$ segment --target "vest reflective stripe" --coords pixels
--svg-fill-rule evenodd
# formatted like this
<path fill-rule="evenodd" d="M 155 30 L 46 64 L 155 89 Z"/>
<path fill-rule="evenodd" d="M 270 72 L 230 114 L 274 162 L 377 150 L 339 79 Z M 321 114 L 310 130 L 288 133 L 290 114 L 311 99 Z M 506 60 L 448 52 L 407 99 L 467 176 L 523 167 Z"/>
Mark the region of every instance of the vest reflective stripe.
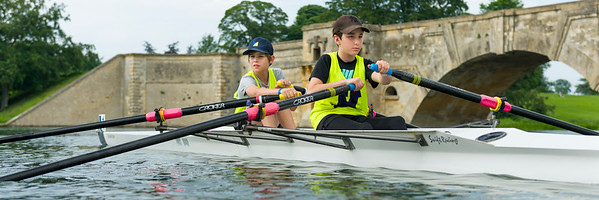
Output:
<path fill-rule="evenodd" d="M 274 74 L 273 70 L 269 68 L 268 70 L 269 74 L 268 84 L 268 88 L 273 89 L 276 87 L 276 83 L 277 81 L 274 75 Z M 253 70 L 251 70 L 244 75 L 245 76 L 251 76 L 255 79 L 257 87 L 261 88 L 260 83 L 254 73 Z M 235 113 L 242 112 L 247 107 L 238 107 L 235 109 Z M 238 89 L 234 94 L 233 96 L 235 99 L 239 99 L 239 96 L 238 91 L 239 93 Z"/>
<path fill-rule="evenodd" d="M 365 85 L 359 92 L 351 91 L 347 92 L 347 93 L 317 101 L 315 103 L 310 115 L 311 122 L 314 129 L 316 129 L 321 120 L 326 116 L 331 114 L 350 115 L 360 115 L 367 116 L 368 112 L 368 101 L 366 89 Z M 337 52 L 329 53 L 328 54 L 331 58 L 331 64 L 329 72 L 329 76 L 325 83 L 329 83 L 346 79 L 340 68 L 337 56 Z M 363 58 L 356 55 L 356 64 L 352 78 L 360 77 L 366 83 L 366 75 Z"/>

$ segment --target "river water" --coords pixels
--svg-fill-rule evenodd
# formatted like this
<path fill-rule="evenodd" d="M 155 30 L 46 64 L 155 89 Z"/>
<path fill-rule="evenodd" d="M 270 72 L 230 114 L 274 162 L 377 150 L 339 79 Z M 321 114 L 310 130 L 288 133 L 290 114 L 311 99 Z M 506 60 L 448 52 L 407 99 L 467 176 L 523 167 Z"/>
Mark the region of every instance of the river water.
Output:
<path fill-rule="evenodd" d="M 149 150 L 141 149 L 20 181 L 0 182 L 0 199 L 54 199 L 58 198 L 77 199 L 599 199 L 599 185 L 531 180 L 508 176 L 485 174 L 458 175 L 420 171 L 408 171 L 377 168 L 360 168 L 339 164 L 251 158 L 228 157 Z M 0 176 L 6 175 L 97 150 L 102 147 L 94 130 L 4 144 L 0 144 Z M 0 137 L 15 134 L 33 132 L 41 129 L 9 128 L 0 128 Z"/>

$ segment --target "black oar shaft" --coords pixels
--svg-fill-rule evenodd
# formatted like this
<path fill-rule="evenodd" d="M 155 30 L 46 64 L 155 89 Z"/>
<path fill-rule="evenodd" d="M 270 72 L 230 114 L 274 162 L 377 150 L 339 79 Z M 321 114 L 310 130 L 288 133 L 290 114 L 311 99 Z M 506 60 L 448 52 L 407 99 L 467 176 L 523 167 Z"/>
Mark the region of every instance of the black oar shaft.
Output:
<path fill-rule="evenodd" d="M 402 71 L 390 69 L 390 75 L 401 80 L 427 88 L 464 99 L 476 103 L 480 104 L 483 99 L 481 95 L 459 88 L 439 82 L 428 79 L 409 73 Z M 511 105 L 511 109 L 507 112 L 531 119 L 544 123 L 568 130 L 585 135 L 599 135 L 599 133 L 595 131 L 554 118 L 519 107 Z M 374 63 L 370 68 L 376 71 L 379 69 Z"/>
<path fill-rule="evenodd" d="M 508 113 L 512 113 L 520 116 L 551 125 L 558 127 L 578 133 L 585 135 L 599 135 L 599 133 L 595 131 L 576 125 L 557 119 L 544 115 L 535 112 L 516 106 L 512 106 L 512 110 Z"/>
<path fill-rule="evenodd" d="M 148 137 L 122 144 L 103 149 L 71 158 L 49 164 L 28 170 L 2 177 L 0 177 L 0 181 L 17 181 L 47 173 L 67 168 L 89 162 L 141 148 L 182 137 L 188 135 L 228 124 L 232 123 L 249 118 L 246 112 L 242 112 L 231 115 L 186 127 L 169 132 Z"/>
<path fill-rule="evenodd" d="M 472 102 L 479 103 L 481 99 L 480 95 L 466 90 L 449 85 L 442 83 L 430 80 L 431 79 L 422 78 L 413 74 L 402 71 L 396 70 L 392 70 L 392 76 L 404 81 L 437 91 L 455 96 Z"/>
<path fill-rule="evenodd" d="M 291 99 L 278 102 L 279 106 L 279 110 L 282 110 L 287 109 L 301 105 L 318 100 L 327 98 L 329 97 L 338 95 L 338 94 L 352 90 L 356 87 L 352 84 L 348 85 L 350 86 L 341 86 L 313 93 L 299 97 L 298 97 Z"/>
<path fill-rule="evenodd" d="M 46 130 L 38 132 L 8 136 L 4 137 L 0 137 L 0 144 L 5 143 L 18 141 L 38 138 L 42 137 L 59 135 L 63 134 L 109 127 L 119 126 L 137 123 L 146 122 L 148 121 L 145 114 L 135 116 L 90 123 L 67 127 Z M 264 95 L 266 96 L 253 97 L 216 103 L 183 108 L 181 110 L 181 116 L 209 112 L 219 110 L 234 108 L 245 106 L 248 101 L 252 103 L 265 102 L 271 102 L 279 99 L 279 95 Z"/>
<path fill-rule="evenodd" d="M 265 96 L 251 97 L 242 99 L 226 101 L 217 103 L 207 104 L 196 106 L 184 108 L 181 109 L 183 116 L 188 115 L 202 113 L 219 110 L 228 109 L 246 106 L 246 104 L 248 101 L 253 104 L 258 103 L 265 103 L 275 101 L 281 98 L 279 95 L 263 95 Z"/>
<path fill-rule="evenodd" d="M 599 133 L 589 129 L 576 125 L 557 119 L 519 107 L 511 105 L 511 110 L 508 112 L 510 113 L 551 125 L 585 135 L 599 135 Z M 419 85 L 421 86 L 451 95 L 476 103 L 480 103 L 482 98 L 480 94 L 478 94 L 462 89 L 439 82 L 436 82 L 422 77 Z M 393 77 L 401 76 L 400 77 L 406 76 L 406 72 L 398 73 L 403 71 L 393 71 Z"/>
<path fill-rule="evenodd" d="M 115 155 L 134 150 L 164 142 L 182 137 L 207 130 L 236 122 L 260 117 L 254 111 L 261 108 L 257 107 L 253 107 L 243 112 L 237 113 L 197 124 L 168 132 L 148 137 L 103 149 L 71 158 L 52 163 L 28 170 L 0 177 L 0 181 L 17 181 L 78 165 Z M 275 103 L 268 103 L 273 106 L 266 105 L 271 108 L 277 107 L 277 111 L 301 105 L 349 91 L 353 87 L 347 86 L 342 86 L 333 88 L 294 98 Z"/>
<path fill-rule="evenodd" d="M 110 127 L 124 125 L 135 123 L 145 122 L 146 120 L 145 115 L 139 115 L 135 116 L 117 119 L 103 121 L 73 126 L 54 129 L 46 130 L 38 132 L 7 136 L 5 137 L 0 137 L 0 144 L 5 143 L 37 138 L 49 136 L 53 136 L 57 135 L 95 129 L 106 127 Z"/>

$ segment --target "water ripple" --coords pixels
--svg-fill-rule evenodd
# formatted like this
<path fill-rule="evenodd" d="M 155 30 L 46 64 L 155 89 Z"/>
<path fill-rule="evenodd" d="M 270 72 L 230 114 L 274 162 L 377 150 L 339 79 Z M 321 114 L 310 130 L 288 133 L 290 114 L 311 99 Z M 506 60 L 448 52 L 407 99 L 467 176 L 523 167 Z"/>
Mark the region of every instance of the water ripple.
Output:
<path fill-rule="evenodd" d="M 78 199 L 565 199 L 599 199 L 599 185 L 542 181 L 523 179 L 503 175 L 477 174 L 459 175 L 422 171 L 406 171 L 381 168 L 357 168 L 349 165 L 314 162 L 305 162 L 269 159 L 228 157 L 147 150 L 137 150 L 17 182 L 0 182 L 0 199 L 53 199 L 57 198 Z M 6 175 L 56 161 L 94 151 L 100 148 L 97 137 L 93 131 L 50 137 L 6 144 L 0 144 L 0 174 Z M 25 130 L 14 129 L 0 129 L 0 135 L 6 135 Z"/>

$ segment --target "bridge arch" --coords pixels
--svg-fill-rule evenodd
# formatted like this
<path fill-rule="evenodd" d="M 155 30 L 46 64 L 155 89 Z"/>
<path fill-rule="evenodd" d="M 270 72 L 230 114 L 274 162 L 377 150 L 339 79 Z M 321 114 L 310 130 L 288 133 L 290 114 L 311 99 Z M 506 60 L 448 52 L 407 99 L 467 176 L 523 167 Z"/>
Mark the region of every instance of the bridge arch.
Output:
<path fill-rule="evenodd" d="M 401 24 L 381 26 L 374 35 L 374 45 L 389 47 L 372 53 L 390 62 L 397 69 L 417 74 L 429 79 L 442 82 L 471 91 L 492 96 L 501 96 L 508 87 L 525 74 L 533 71 L 538 65 L 551 61 L 563 62 L 578 72 L 587 80 L 592 88 L 599 91 L 599 0 L 587 0 L 532 8 L 503 10 L 480 15 L 457 17 Z M 400 85 L 399 106 L 392 107 L 389 113 L 403 115 L 409 122 L 423 126 L 443 126 L 475 121 L 486 118 L 489 113 L 488 109 L 473 103 L 430 90 Z"/>
<path fill-rule="evenodd" d="M 537 53 L 522 51 L 514 51 L 499 55 L 492 53 L 488 53 L 474 58 L 462 64 L 448 72 L 438 81 L 473 92 L 490 96 L 504 96 L 504 92 L 516 81 L 526 74 L 531 73 L 540 65 L 549 61 L 548 57 Z M 411 122 L 418 125 L 439 126 L 446 126 L 470 122 L 487 118 L 490 112 L 488 108 L 442 93 L 435 91 L 430 91 L 423 99 L 414 116 Z"/>

